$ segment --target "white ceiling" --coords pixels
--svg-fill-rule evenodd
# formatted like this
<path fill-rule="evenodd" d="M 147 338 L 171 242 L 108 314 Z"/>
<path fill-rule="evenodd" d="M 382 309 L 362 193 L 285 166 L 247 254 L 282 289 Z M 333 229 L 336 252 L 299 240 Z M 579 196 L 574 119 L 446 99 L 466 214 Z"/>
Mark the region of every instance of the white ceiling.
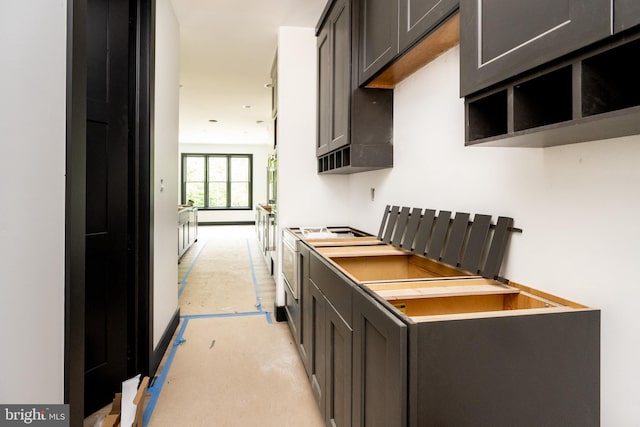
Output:
<path fill-rule="evenodd" d="M 271 133 L 268 129 L 268 124 L 271 119 L 271 89 L 264 86 L 270 82 L 270 72 L 276 50 L 278 26 L 315 27 L 327 0 L 171 0 L 180 26 L 180 72 L 179 143 L 272 144 Z M 208 121 L 217 119 L 217 124 Z"/>

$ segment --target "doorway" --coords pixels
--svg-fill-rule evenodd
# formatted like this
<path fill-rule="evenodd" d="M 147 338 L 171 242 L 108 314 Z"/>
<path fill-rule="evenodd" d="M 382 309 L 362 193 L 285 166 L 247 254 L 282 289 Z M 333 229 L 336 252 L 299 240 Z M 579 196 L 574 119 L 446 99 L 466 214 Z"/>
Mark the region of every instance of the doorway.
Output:
<path fill-rule="evenodd" d="M 80 425 L 85 415 L 111 402 L 122 381 L 137 373 L 149 375 L 152 352 L 152 274 L 151 182 L 152 124 L 154 0 L 68 0 L 67 130 L 65 289 L 65 403 L 70 404 L 71 425 Z"/>

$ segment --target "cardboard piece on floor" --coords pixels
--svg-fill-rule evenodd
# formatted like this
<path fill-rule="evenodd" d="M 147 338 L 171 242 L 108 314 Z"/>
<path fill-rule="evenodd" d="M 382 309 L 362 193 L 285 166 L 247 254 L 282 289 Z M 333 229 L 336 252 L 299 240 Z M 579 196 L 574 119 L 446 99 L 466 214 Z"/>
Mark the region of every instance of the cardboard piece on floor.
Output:
<path fill-rule="evenodd" d="M 144 410 L 144 401 L 149 383 L 149 377 L 143 377 L 133 401 L 136 406 L 136 412 L 134 421 L 131 427 L 143 427 L 142 419 Z M 122 394 L 117 392 L 114 399 L 111 410 L 103 422 L 102 427 L 120 427 L 121 415 L 121 406 Z"/>

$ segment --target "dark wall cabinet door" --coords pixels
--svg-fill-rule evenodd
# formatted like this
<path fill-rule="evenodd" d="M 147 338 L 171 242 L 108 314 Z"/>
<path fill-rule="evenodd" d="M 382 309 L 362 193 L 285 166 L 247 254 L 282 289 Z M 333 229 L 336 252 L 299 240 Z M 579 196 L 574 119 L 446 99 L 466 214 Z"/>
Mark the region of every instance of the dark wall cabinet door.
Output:
<path fill-rule="evenodd" d="M 318 158 L 317 169 L 318 173 L 337 173 L 344 174 L 393 167 L 392 129 L 393 125 L 393 91 L 389 90 L 358 88 L 359 54 L 358 21 L 359 0 L 333 0 L 327 4 L 318 24 L 316 31 L 318 38 L 318 134 L 316 152 Z"/>
<path fill-rule="evenodd" d="M 399 0 L 399 51 L 403 51 L 412 45 L 458 8 L 459 0 Z"/>
<path fill-rule="evenodd" d="M 387 427 L 407 425 L 407 326 L 360 289 L 354 288 L 353 339 L 353 427 L 378 425 Z"/>
<path fill-rule="evenodd" d="M 359 80 L 361 85 L 372 77 L 386 65 L 391 62 L 398 52 L 398 0 L 361 0 L 359 13 L 360 55 Z"/>
<path fill-rule="evenodd" d="M 640 1 L 636 0 L 615 0 L 614 5 L 614 32 L 620 32 L 640 24 Z"/>
<path fill-rule="evenodd" d="M 350 68 L 351 14 L 348 0 L 340 0 L 334 4 L 325 24 L 318 35 L 318 92 L 319 96 L 318 115 L 318 134 L 316 154 L 319 156 L 348 144 L 349 140 L 349 105 L 350 83 Z"/>
<path fill-rule="evenodd" d="M 460 8 L 461 16 L 460 42 L 461 50 L 461 96 L 465 96 L 529 70 L 609 36 L 611 32 L 611 6 L 609 0 L 529 0 L 515 2 L 511 0 L 485 0 L 481 2 L 469 1 L 461 2 Z"/>

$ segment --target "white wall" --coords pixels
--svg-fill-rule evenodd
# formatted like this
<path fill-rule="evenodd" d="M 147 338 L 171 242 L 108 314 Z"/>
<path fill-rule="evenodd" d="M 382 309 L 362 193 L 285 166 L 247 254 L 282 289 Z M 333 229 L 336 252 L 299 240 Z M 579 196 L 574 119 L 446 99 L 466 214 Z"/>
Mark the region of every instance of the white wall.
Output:
<path fill-rule="evenodd" d="M 213 144 L 191 143 L 180 143 L 179 147 L 180 155 L 177 162 L 181 170 L 181 154 L 186 153 L 231 154 L 253 154 L 253 205 L 261 204 L 267 203 L 267 163 L 269 155 L 273 152 L 272 146 L 264 144 Z M 255 209 L 249 210 L 198 210 L 198 223 L 235 222 L 255 221 Z M 181 188 L 180 175 L 176 181 Z"/>
<path fill-rule="evenodd" d="M 634 305 L 640 297 L 640 277 L 637 273 L 637 262 L 640 257 L 640 166 L 640 136 L 541 149 L 464 147 L 464 112 L 458 89 L 459 48 L 457 46 L 398 85 L 394 94 L 394 144 L 395 164 L 393 169 L 359 174 L 350 177 L 350 224 L 376 233 L 385 204 L 390 204 L 512 216 L 524 233 L 513 235 L 503 272 L 507 278 L 602 310 L 602 425 L 619 427 L 640 425 L 638 406 L 640 377 L 640 310 Z M 376 201 L 370 202 L 370 187 L 376 187 Z"/>
<path fill-rule="evenodd" d="M 64 382 L 64 269 L 65 174 L 66 0 L 5 0 L 0 3 L 0 50 L 3 58 L 0 73 L 0 201 L 0 269 L 3 275 L 0 285 L 0 317 L 2 349 L 0 353 L 0 403 L 54 404 L 63 402 Z"/>
<path fill-rule="evenodd" d="M 153 331 L 153 346 L 157 345 L 178 307 L 178 282 L 177 261 L 178 242 L 177 223 L 178 174 L 176 159 L 178 155 L 179 58 L 179 26 L 170 0 L 157 0 L 156 9 L 155 93 L 154 142 L 154 252 L 153 261 L 154 265 L 153 284 L 154 288 Z"/>
<path fill-rule="evenodd" d="M 278 38 L 278 193 L 278 229 L 294 226 L 345 225 L 348 218 L 348 177 L 337 175 L 318 175 L 315 155 L 317 87 L 316 70 L 316 40 L 313 28 L 280 27 Z M 282 267 L 276 262 L 277 305 L 284 305 L 284 290 L 280 273 Z M 278 251 L 281 251 L 280 231 L 278 241 Z"/>

